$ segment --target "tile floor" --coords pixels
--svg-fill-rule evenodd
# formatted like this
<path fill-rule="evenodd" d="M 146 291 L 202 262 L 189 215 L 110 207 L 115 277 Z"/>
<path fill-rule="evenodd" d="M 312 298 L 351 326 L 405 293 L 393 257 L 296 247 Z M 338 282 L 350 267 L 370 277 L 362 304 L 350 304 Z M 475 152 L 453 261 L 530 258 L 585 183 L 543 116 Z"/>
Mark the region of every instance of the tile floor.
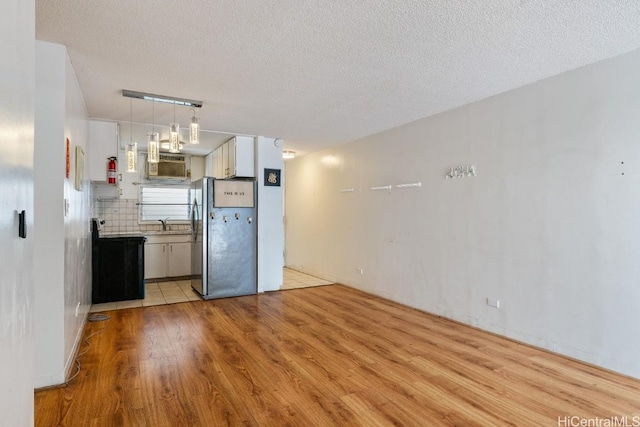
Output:
<path fill-rule="evenodd" d="M 296 289 L 317 286 L 332 284 L 333 282 L 329 281 L 316 277 L 288 268 L 284 268 L 283 275 L 283 284 L 280 288 L 280 290 Z"/>
<path fill-rule="evenodd" d="M 140 300 L 134 300 L 97 304 L 92 305 L 90 312 L 97 312 L 120 309 L 142 307 L 200 300 L 203 299 L 191 288 L 191 284 L 189 280 L 182 280 L 180 281 L 152 282 L 146 282 L 145 298 Z"/>
<path fill-rule="evenodd" d="M 152 282 L 146 283 L 145 298 L 140 300 L 134 300 L 97 304 L 92 305 L 90 312 L 92 313 L 112 310 L 151 306 L 202 300 L 202 299 L 191 287 L 190 280 L 184 280 L 180 281 Z M 332 284 L 332 282 L 319 278 L 288 268 L 284 268 L 283 273 L 283 284 L 280 289 L 285 290 Z"/>

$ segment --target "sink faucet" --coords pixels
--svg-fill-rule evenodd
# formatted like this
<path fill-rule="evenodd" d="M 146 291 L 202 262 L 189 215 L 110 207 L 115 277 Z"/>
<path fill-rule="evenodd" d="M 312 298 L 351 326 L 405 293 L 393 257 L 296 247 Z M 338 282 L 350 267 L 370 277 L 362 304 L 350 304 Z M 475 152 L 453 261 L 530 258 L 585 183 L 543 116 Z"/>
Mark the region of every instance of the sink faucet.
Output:
<path fill-rule="evenodd" d="M 163 220 L 161 219 L 157 220 L 160 221 L 162 224 L 162 231 L 167 231 L 167 222 L 169 218 L 170 217 L 168 217 Z"/>

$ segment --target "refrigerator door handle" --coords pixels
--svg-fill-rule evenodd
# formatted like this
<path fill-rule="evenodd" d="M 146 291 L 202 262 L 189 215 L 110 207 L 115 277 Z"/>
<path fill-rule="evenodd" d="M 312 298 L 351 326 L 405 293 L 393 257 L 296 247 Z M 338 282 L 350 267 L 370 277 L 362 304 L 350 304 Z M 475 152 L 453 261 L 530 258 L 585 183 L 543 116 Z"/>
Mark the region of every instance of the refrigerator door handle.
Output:
<path fill-rule="evenodd" d="M 192 207 L 191 215 L 192 231 L 192 237 L 194 241 L 195 241 L 198 231 L 198 204 L 196 199 L 194 199 Z"/>

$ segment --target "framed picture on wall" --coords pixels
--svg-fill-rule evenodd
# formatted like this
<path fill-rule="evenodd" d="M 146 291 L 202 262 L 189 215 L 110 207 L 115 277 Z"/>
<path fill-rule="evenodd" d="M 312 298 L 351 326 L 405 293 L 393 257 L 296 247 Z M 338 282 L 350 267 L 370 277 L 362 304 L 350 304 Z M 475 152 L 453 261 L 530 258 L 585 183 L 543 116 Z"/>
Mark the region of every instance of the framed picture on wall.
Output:
<path fill-rule="evenodd" d="M 75 183 L 74 188 L 78 191 L 82 191 L 83 187 L 84 173 L 84 153 L 82 147 L 76 145 L 76 149 L 75 170 Z"/>
<path fill-rule="evenodd" d="M 66 178 L 69 179 L 70 175 L 71 166 L 70 165 L 70 142 L 69 138 L 66 138 Z"/>
<path fill-rule="evenodd" d="M 264 168 L 264 186 L 281 186 L 281 169 L 270 169 Z"/>

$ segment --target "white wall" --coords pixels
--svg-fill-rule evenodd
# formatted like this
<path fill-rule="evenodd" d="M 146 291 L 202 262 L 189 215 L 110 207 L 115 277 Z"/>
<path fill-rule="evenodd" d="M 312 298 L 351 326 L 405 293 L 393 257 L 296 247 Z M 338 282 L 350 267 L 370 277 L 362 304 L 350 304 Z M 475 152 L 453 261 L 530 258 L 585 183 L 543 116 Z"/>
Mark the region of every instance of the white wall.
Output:
<path fill-rule="evenodd" d="M 72 167 L 70 178 L 64 180 L 65 198 L 70 201 L 69 213 L 65 219 L 65 240 L 64 319 L 65 345 L 64 349 L 65 369 L 67 373 L 74 368 L 73 359 L 76 347 L 80 345 L 83 328 L 91 303 L 91 258 L 92 246 L 90 228 L 91 187 L 88 177 L 86 158 L 89 153 L 89 125 L 88 114 L 84 99 L 72 65 L 65 48 L 64 56 L 65 66 L 66 113 L 64 139 L 69 138 L 72 149 L 71 161 L 75 167 L 75 147 L 81 147 L 85 155 L 83 174 L 83 188 L 81 192 L 74 188 L 75 176 L 75 168 Z"/>
<path fill-rule="evenodd" d="M 89 132 L 87 114 L 82 94 L 64 46 L 43 42 L 36 42 L 36 91 L 37 95 L 35 121 L 35 232 L 36 243 L 35 262 L 36 294 L 35 317 L 36 373 L 35 386 L 40 387 L 63 383 L 73 364 L 74 349 L 80 342 L 80 337 L 91 299 L 91 243 L 89 226 L 91 186 L 85 178 L 82 192 L 74 189 L 75 175 L 76 147 L 80 146 L 87 157 Z M 69 178 L 65 179 L 65 140 L 69 138 L 71 169 Z M 68 211 L 65 216 L 65 200 L 68 204 Z M 79 302 L 80 306 L 76 316 L 76 308 Z"/>
<path fill-rule="evenodd" d="M 9 0 L 3 2 L 0 17 L 0 99 L 0 185 L 0 258 L 2 263 L 0 281 L 0 409 L 3 426 L 28 426 L 33 424 L 33 336 L 32 321 L 34 297 L 33 228 L 33 143 L 34 101 L 34 49 L 35 13 L 33 0 Z M 27 239 L 18 238 L 18 212 L 23 210 L 27 213 Z"/>
<path fill-rule="evenodd" d="M 283 187 L 264 186 L 264 168 L 283 170 L 282 149 L 280 144 L 276 144 L 274 138 L 269 138 L 258 136 L 256 143 L 256 166 L 258 193 L 258 292 L 279 290 L 283 280 L 283 260 L 284 240 L 283 217 Z"/>
<path fill-rule="evenodd" d="M 640 84 L 640 50 L 557 76 L 531 85 L 338 147 L 297 159 L 287 164 L 287 264 L 419 308 L 639 378 L 640 328 L 636 313 L 640 312 Z M 476 164 L 477 177 L 444 179 L 449 167 Z M 420 187 L 373 192 L 369 187 L 421 182 Z M 500 310 L 486 306 L 487 297 L 500 299 Z M 354 193 L 338 192 L 353 187 Z"/>
<path fill-rule="evenodd" d="M 203 178 L 205 169 L 205 164 L 204 157 L 198 156 L 191 156 L 190 161 L 191 181 L 194 181 Z"/>
<path fill-rule="evenodd" d="M 64 103 L 65 93 L 65 80 L 64 47 L 48 43 L 36 42 L 36 74 L 35 135 L 34 166 L 35 250 L 35 263 L 37 267 L 34 272 L 36 287 L 35 312 L 34 314 L 36 351 L 35 357 L 36 375 L 36 387 L 64 383 L 63 360 L 64 332 L 61 324 L 64 314 L 65 232 L 63 213 L 65 192 L 63 184 L 65 173 L 65 142 L 59 139 L 64 135 L 65 115 Z"/>

